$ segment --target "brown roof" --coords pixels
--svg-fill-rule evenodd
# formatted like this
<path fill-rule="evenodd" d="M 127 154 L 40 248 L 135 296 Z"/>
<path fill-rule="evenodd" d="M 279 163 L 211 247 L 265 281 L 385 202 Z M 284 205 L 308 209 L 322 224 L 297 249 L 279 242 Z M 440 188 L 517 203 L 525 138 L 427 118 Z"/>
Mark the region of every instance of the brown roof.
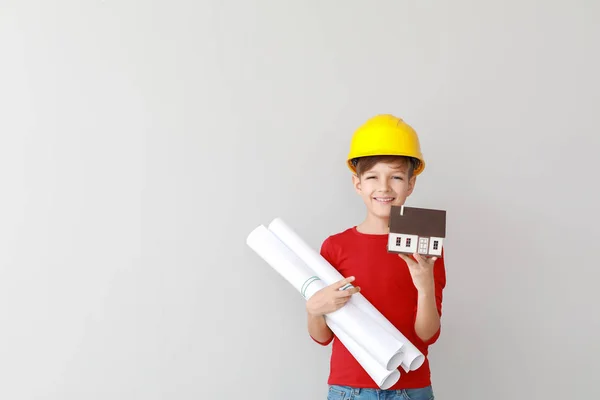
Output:
<path fill-rule="evenodd" d="M 392 206 L 389 225 L 390 233 L 399 233 L 410 234 L 429 237 L 438 237 L 445 238 L 446 232 L 446 210 L 438 210 L 403 206 Z M 403 215 L 400 214 L 403 207 Z"/>

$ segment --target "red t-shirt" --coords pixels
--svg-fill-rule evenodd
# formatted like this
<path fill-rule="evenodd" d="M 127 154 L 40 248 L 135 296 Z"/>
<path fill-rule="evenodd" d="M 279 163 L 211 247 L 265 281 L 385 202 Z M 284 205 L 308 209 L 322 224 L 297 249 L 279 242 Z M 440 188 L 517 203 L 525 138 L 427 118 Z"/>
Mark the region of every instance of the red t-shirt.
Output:
<path fill-rule="evenodd" d="M 397 254 L 387 252 L 388 234 L 364 234 L 357 231 L 355 226 L 344 231 L 329 237 L 322 244 L 321 255 L 345 277 L 356 276 L 353 285 L 360 286 L 362 294 L 412 343 L 426 356 L 425 361 L 418 370 L 407 372 L 400 366 L 400 379 L 391 389 L 421 388 L 431 384 L 429 363 L 427 359 L 428 347 L 438 339 L 440 331 L 425 343 L 415 334 L 414 323 L 416 316 L 418 294 L 406 264 Z M 325 343 L 314 341 L 324 346 L 333 341 L 328 385 L 342 385 L 360 388 L 377 388 L 377 384 L 369 376 L 342 343 L 334 337 Z M 434 267 L 436 303 L 440 316 L 442 308 L 442 292 L 446 283 L 445 266 L 443 256 L 438 258 Z"/>

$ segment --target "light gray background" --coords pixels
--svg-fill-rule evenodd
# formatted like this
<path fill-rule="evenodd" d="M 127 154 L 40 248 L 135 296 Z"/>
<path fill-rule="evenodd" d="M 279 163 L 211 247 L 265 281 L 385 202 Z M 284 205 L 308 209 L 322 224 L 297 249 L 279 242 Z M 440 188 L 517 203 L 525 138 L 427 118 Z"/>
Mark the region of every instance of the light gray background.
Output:
<path fill-rule="evenodd" d="M 442 337 L 430 350 L 437 399 L 517 399 L 600 398 L 597 382 L 600 330 L 598 302 L 598 136 L 600 7 L 598 2 L 362 1 L 70 1 L 48 2 L 2 1 L 0 9 L 0 399 L 74 399 L 325 399 L 329 349 L 314 345 L 307 336 L 303 303 L 298 293 L 244 244 L 248 231 L 280 215 L 317 249 L 324 237 L 360 222 L 365 212 L 344 163 L 353 129 L 376 113 L 393 113 L 406 119 L 419 133 L 428 166 L 408 204 L 448 209 L 447 272 Z"/>

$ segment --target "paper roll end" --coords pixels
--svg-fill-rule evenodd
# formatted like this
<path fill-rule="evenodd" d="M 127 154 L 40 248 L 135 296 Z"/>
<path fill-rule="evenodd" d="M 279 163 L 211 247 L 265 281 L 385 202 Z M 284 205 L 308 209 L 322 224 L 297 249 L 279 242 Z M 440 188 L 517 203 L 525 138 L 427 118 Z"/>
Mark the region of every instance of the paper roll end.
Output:
<path fill-rule="evenodd" d="M 400 373 L 397 369 L 393 371 L 381 382 L 377 385 L 383 390 L 387 390 L 397 383 L 400 377 Z"/>
<path fill-rule="evenodd" d="M 276 217 L 269 223 L 268 228 L 270 230 L 272 230 L 272 227 L 280 225 L 285 225 L 285 223 L 282 219 L 281 217 Z"/>
<path fill-rule="evenodd" d="M 402 351 L 398 351 L 395 355 L 391 357 L 387 364 L 386 369 L 390 371 L 395 370 L 400 367 L 403 363 L 404 354 Z"/>
<path fill-rule="evenodd" d="M 247 235 L 246 239 L 246 243 L 249 247 L 253 247 L 253 244 L 258 237 L 262 234 L 264 234 L 267 229 L 264 225 L 261 224 L 255 228 Z"/>
<path fill-rule="evenodd" d="M 422 366 L 425 360 L 425 356 L 422 354 L 418 354 L 408 365 L 407 363 L 403 361 L 401 365 L 403 369 L 407 372 L 413 371 L 416 370 Z"/>

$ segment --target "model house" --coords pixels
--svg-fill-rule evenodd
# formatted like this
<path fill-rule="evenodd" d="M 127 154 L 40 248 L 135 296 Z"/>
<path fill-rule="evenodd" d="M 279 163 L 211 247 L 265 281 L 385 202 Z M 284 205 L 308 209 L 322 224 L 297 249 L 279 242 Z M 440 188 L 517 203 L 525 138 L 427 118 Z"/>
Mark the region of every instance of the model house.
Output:
<path fill-rule="evenodd" d="M 441 256 L 442 252 L 443 241 L 446 235 L 446 211 L 430 209 L 401 206 L 392 206 L 389 222 L 389 231 L 387 248 L 389 252 L 395 253 L 412 254 L 417 253 L 427 256 Z"/>

